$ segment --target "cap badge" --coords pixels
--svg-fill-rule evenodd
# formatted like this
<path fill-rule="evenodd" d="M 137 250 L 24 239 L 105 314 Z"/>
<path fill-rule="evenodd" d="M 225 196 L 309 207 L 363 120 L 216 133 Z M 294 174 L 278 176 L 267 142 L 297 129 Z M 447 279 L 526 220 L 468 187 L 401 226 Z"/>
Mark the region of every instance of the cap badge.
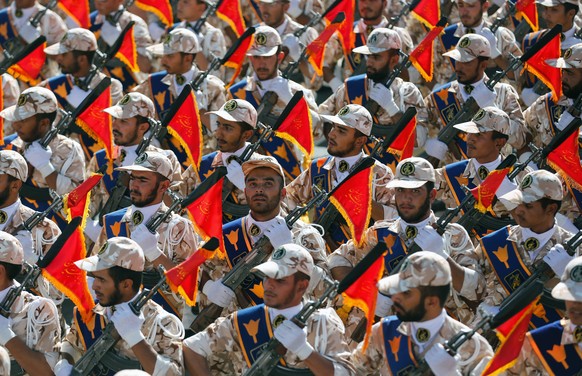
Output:
<path fill-rule="evenodd" d="M 349 113 L 349 107 L 347 106 L 345 106 L 338 112 L 338 116 L 343 116 Z"/>
<path fill-rule="evenodd" d="M 430 332 L 425 328 L 418 328 L 416 332 L 416 339 L 420 342 L 422 343 L 428 341 L 430 337 Z"/>
<path fill-rule="evenodd" d="M 413 239 L 417 236 L 418 232 L 418 229 L 414 226 L 409 225 L 409 226 L 406 227 L 405 232 L 407 239 Z"/>
<path fill-rule="evenodd" d="M 566 59 L 570 58 L 572 54 L 572 48 L 568 48 L 565 52 L 563 58 Z"/>
<path fill-rule="evenodd" d="M 21 94 L 18 99 L 17 105 L 20 106 L 24 106 L 27 101 L 27 95 L 25 94 Z"/>
<path fill-rule="evenodd" d="M 104 253 L 107 248 L 108 244 L 108 242 L 105 242 L 101 247 L 98 252 L 98 255 L 100 255 Z"/>
<path fill-rule="evenodd" d="M 484 181 L 487 177 L 489 174 L 489 173 L 488 169 L 484 166 L 480 166 L 478 169 L 478 174 L 481 181 Z"/>
<path fill-rule="evenodd" d="M 377 34 L 372 34 L 369 39 L 369 44 L 375 44 L 377 41 Z"/>
<path fill-rule="evenodd" d="M 261 232 L 260 228 L 256 224 L 252 224 L 249 230 L 249 232 L 251 236 L 256 236 L 260 234 Z"/>
<path fill-rule="evenodd" d="M 539 246 L 539 240 L 533 237 L 529 237 L 531 238 L 526 239 L 524 243 L 524 247 L 527 251 L 531 251 L 529 252 L 536 250 Z"/>
<path fill-rule="evenodd" d="M 144 153 L 137 157 L 135 161 L 135 164 L 140 164 L 144 163 L 147 159 L 148 157 L 147 153 L 144 152 Z"/>
<path fill-rule="evenodd" d="M 341 173 L 348 171 L 349 167 L 349 165 L 345 160 L 341 160 L 339 164 L 339 168 L 338 168 Z"/>
<path fill-rule="evenodd" d="M 409 176 L 414 174 L 415 170 L 415 165 L 411 162 L 406 162 L 401 166 L 400 171 L 400 173 L 404 176 Z"/>
<path fill-rule="evenodd" d="M 267 36 L 263 33 L 259 33 L 255 36 L 255 40 L 258 45 L 265 45 L 267 41 Z"/>
<path fill-rule="evenodd" d="M 280 247 L 273 253 L 272 258 L 274 260 L 279 260 L 283 258 L 285 256 L 286 252 L 285 248 L 281 247 Z"/>
<path fill-rule="evenodd" d="M 464 48 L 468 47 L 471 43 L 471 41 L 469 37 L 465 37 L 461 39 L 459 43 L 459 47 Z"/>
<path fill-rule="evenodd" d="M 130 96 L 128 95 L 126 95 L 120 100 L 119 105 L 123 105 L 127 104 L 130 100 Z"/>
<path fill-rule="evenodd" d="M 143 221 L 144 217 L 141 211 L 137 210 L 132 215 L 132 222 L 135 226 L 140 225 Z"/>
<path fill-rule="evenodd" d="M 576 265 L 570 272 L 570 279 L 575 282 L 582 282 L 582 265 Z"/>
<path fill-rule="evenodd" d="M 577 343 L 581 343 L 582 341 L 582 326 L 577 326 L 575 330 L 574 331 L 573 335 L 574 339 Z"/>
<path fill-rule="evenodd" d="M 8 218 L 8 217 L 5 211 L 1 210 L 0 211 L 0 224 L 2 224 L 6 223 L 6 222 Z"/>
<path fill-rule="evenodd" d="M 533 177 L 532 179 L 531 175 L 527 175 L 523 180 L 521 184 L 521 189 L 523 190 L 529 187 L 530 187 L 533 182 Z"/>
<path fill-rule="evenodd" d="M 238 103 L 234 100 L 229 100 L 229 101 L 225 103 L 224 108 L 225 111 L 230 112 L 234 111 L 238 106 Z"/>
<path fill-rule="evenodd" d="M 486 112 L 482 109 L 481 108 L 473 118 L 473 121 L 478 121 L 484 118 L 486 114 Z"/>
<path fill-rule="evenodd" d="M 168 34 L 165 38 L 163 42 L 165 45 L 169 45 L 169 43 L 170 43 L 172 39 L 172 35 L 170 34 Z"/>

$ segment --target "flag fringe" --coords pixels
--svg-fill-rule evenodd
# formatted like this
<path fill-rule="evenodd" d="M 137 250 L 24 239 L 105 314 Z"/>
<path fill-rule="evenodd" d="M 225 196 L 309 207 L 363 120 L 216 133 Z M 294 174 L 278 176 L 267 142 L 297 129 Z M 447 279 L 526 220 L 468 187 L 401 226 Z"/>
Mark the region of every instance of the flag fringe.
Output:
<path fill-rule="evenodd" d="M 168 19 L 168 18 L 164 12 L 163 12 L 158 8 L 154 6 L 142 3 L 139 0 L 135 2 L 136 6 L 145 11 L 148 12 L 154 13 L 160 20 L 160 21 L 166 25 L 171 26 L 173 25 L 173 16 L 171 10 L 172 10 L 171 6 L 167 0 L 165 1 L 164 2 L 167 8 L 169 7 L 170 11 L 170 19 Z"/>

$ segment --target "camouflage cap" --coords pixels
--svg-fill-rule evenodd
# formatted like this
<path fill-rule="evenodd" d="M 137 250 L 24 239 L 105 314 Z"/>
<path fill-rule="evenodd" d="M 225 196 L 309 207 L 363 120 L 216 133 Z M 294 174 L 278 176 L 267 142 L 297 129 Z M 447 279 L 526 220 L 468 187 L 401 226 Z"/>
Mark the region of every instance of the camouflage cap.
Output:
<path fill-rule="evenodd" d="M 579 5 L 579 0 L 537 0 L 536 3 L 546 7 L 552 7 L 557 6 L 561 4 L 565 4 L 568 3 L 574 5 Z"/>
<path fill-rule="evenodd" d="M 260 158 L 247 161 L 242 164 L 242 169 L 246 178 L 249 173 L 257 168 L 261 168 L 262 167 L 271 169 L 278 173 L 285 180 L 285 176 L 282 168 L 278 161 L 274 157 L 268 156 L 261 156 Z"/>
<path fill-rule="evenodd" d="M 114 266 L 118 266 L 127 269 L 142 272 L 144 269 L 145 259 L 141 246 L 133 240 L 127 237 L 111 237 L 102 246 L 97 255 L 82 259 L 75 262 L 75 265 L 81 269 L 90 272 L 108 269 Z"/>
<path fill-rule="evenodd" d="M 97 51 L 97 41 L 94 33 L 87 29 L 81 28 L 73 28 L 66 32 L 60 42 L 52 45 L 44 49 L 44 52 L 48 55 L 58 55 L 73 51 Z"/>
<path fill-rule="evenodd" d="M 251 47 L 247 52 L 247 56 L 270 56 L 274 55 L 282 44 L 281 38 L 278 32 L 273 27 L 263 25 L 256 27 L 253 37 L 253 41 Z"/>
<path fill-rule="evenodd" d="M 228 121 L 244 122 L 250 125 L 251 127 L 256 128 L 257 118 L 257 113 L 255 108 L 248 102 L 244 100 L 240 99 L 231 99 L 224 103 L 220 109 L 216 111 L 211 111 L 207 114 L 214 114 Z"/>
<path fill-rule="evenodd" d="M 407 291 L 413 288 L 417 288 L 421 286 L 444 286 L 450 284 L 452 279 L 450 267 L 445 258 L 432 252 L 425 251 L 421 251 L 409 255 L 403 263 L 399 273 L 382 279 L 378 283 L 378 288 L 380 292 L 387 295 L 391 295 Z"/>
<path fill-rule="evenodd" d="M 274 250 L 268 261 L 257 266 L 250 271 L 255 272 L 260 272 L 269 278 L 281 279 L 294 274 L 297 272 L 301 272 L 311 277 L 314 266 L 313 259 L 310 253 L 302 246 L 295 244 L 286 244 Z"/>
<path fill-rule="evenodd" d="M 522 203 L 530 203 L 545 198 L 560 201 L 563 199 L 563 192 L 561 182 L 557 176 L 550 172 L 545 170 L 536 170 L 526 175 L 521 182 L 518 188 L 498 198 L 508 210 L 512 210 Z"/>
<path fill-rule="evenodd" d="M 395 30 L 386 28 L 375 28 L 370 34 L 367 40 L 366 45 L 354 48 L 352 52 L 366 55 L 375 54 L 392 49 L 401 49 L 402 44 L 401 39 L 397 32 Z"/>
<path fill-rule="evenodd" d="M 190 54 L 194 54 L 200 52 L 201 48 L 196 34 L 191 30 L 184 28 L 176 28 L 166 35 L 162 43 L 155 44 L 146 48 L 151 53 L 158 56 L 171 54 L 179 52 Z"/>
<path fill-rule="evenodd" d="M 431 163 L 426 160 L 426 159 L 418 157 L 412 157 L 400 161 L 397 166 L 395 179 L 391 180 L 386 186 L 390 188 L 419 188 L 427 182 L 436 182 L 435 171 Z"/>
<path fill-rule="evenodd" d="M 361 105 L 353 104 L 349 104 L 340 109 L 336 116 L 326 115 L 319 115 L 325 120 L 330 122 L 339 124 L 356 129 L 368 136 L 370 136 L 373 122 L 372 117 L 367 109 Z"/>
<path fill-rule="evenodd" d="M 459 62 L 468 62 L 473 60 L 478 57 L 491 57 L 491 47 L 489 41 L 482 35 L 471 33 L 472 34 L 467 34 L 461 37 L 454 49 L 443 54 L 443 56 L 447 56 Z"/>
<path fill-rule="evenodd" d="M 550 59 L 546 60 L 546 63 L 551 66 L 559 68 L 582 68 L 582 43 L 578 43 L 569 48 L 564 51 L 563 57 L 556 59 Z"/>
<path fill-rule="evenodd" d="M 489 106 L 479 110 L 470 121 L 454 125 L 455 128 L 468 133 L 478 133 L 492 131 L 497 131 L 502 134 L 509 136 L 510 126 L 510 121 L 509 117 L 505 112 L 498 108 L 493 106 Z"/>
<path fill-rule="evenodd" d="M 174 175 L 171 163 L 167 156 L 158 152 L 148 151 L 140 155 L 135 161 L 133 165 L 118 167 L 115 170 L 122 171 L 141 171 L 158 173 L 171 181 Z"/>
<path fill-rule="evenodd" d="M 19 153 L 13 150 L 0 150 L 0 174 L 4 174 L 12 176 L 24 182 L 28 179 L 28 165 L 26 161 L 23 156 Z"/>
<path fill-rule="evenodd" d="M 154 105 L 151 99 L 141 93 L 135 92 L 130 92 L 121 98 L 121 100 L 115 105 L 105 109 L 103 111 L 108 113 L 115 118 L 122 119 L 128 119 L 139 115 L 148 118 L 153 118 L 155 113 Z"/>
<path fill-rule="evenodd" d="M 22 265 L 24 261 L 24 253 L 23 248 L 21 244 L 16 237 L 4 231 L 0 231 L 0 262 L 4 262 L 17 265 Z"/>
<path fill-rule="evenodd" d="M 582 256 L 578 256 L 571 260 L 567 265 L 559 283 L 552 289 L 552 296 L 557 299 L 582 302 Z"/>
<path fill-rule="evenodd" d="M 19 96 L 17 104 L 1 111 L 0 116 L 9 121 L 18 121 L 27 119 L 37 114 L 46 113 L 51 113 L 57 111 L 57 100 L 55 94 L 48 89 L 41 87 L 32 87 L 23 91 Z"/>

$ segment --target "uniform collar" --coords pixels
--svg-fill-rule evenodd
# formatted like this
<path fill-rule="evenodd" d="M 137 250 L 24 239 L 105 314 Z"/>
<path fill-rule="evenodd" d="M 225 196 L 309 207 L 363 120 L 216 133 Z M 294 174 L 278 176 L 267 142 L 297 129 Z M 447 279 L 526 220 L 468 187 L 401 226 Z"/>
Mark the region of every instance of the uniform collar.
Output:
<path fill-rule="evenodd" d="M 292 319 L 295 315 L 299 313 L 303 307 L 303 303 L 302 302 L 297 305 L 292 307 L 290 307 L 283 309 L 278 309 L 270 307 L 268 308 L 269 310 L 269 314 L 271 322 L 272 323 L 273 323 L 276 317 L 280 315 L 284 316 L 287 320 L 288 320 Z"/>
<path fill-rule="evenodd" d="M 120 146 L 120 154 L 122 149 L 126 154 L 121 166 L 127 166 L 132 165 L 137 157 L 137 156 L 136 152 L 139 145 L 134 145 L 130 146 Z"/>
<path fill-rule="evenodd" d="M 263 236 L 265 230 L 272 225 L 277 222 L 277 219 L 284 219 L 279 215 L 269 220 L 265 221 L 258 221 L 252 218 L 251 214 L 248 214 L 246 218 L 247 218 L 246 223 L 246 230 L 249 235 L 254 243 Z M 256 228 L 254 227 L 258 227 L 260 231 L 254 235 L 251 232 L 251 228 Z"/>
<path fill-rule="evenodd" d="M 528 228 L 522 227 L 522 233 L 521 231 L 522 238 L 520 243 L 526 250 L 530 257 L 531 261 L 535 260 L 538 255 L 540 251 L 547 243 L 551 239 L 555 232 L 557 227 L 555 223 L 552 228 L 544 233 L 538 234 L 534 232 Z M 538 247 L 529 251 L 527 247 L 529 239 L 537 239 L 538 243 Z"/>
<path fill-rule="evenodd" d="M 145 224 L 160 208 L 162 204 L 161 202 L 156 204 L 155 204 L 144 207 L 137 207 L 132 204 L 129 208 L 125 216 L 124 217 L 129 219 L 131 223 L 131 221 L 133 214 L 137 211 L 141 212 L 143 216 L 143 219 L 140 224 Z"/>
<path fill-rule="evenodd" d="M 220 156 L 222 161 L 223 166 L 227 166 L 229 164 L 228 159 L 230 156 L 234 155 L 238 157 L 240 157 L 244 151 L 250 144 L 249 142 L 245 142 L 245 145 L 239 149 L 232 153 L 228 152 L 220 152 Z"/>
<path fill-rule="evenodd" d="M 365 156 L 363 151 L 358 154 L 354 156 L 346 157 L 334 157 L 334 164 L 333 164 L 335 172 L 336 182 L 340 182 L 347 177 L 355 164 L 361 159 Z M 339 169 L 343 161 L 347 162 L 348 166 L 347 170 L 341 173 Z"/>
<path fill-rule="evenodd" d="M 472 94 L 473 93 L 477 90 L 484 90 L 482 89 L 488 90 L 490 90 L 485 87 L 485 80 L 486 76 L 485 75 L 478 81 L 470 84 L 473 88 Z M 466 84 L 458 83 L 460 93 L 464 101 L 468 101 L 467 100 L 471 95 L 466 92 L 465 88 Z"/>

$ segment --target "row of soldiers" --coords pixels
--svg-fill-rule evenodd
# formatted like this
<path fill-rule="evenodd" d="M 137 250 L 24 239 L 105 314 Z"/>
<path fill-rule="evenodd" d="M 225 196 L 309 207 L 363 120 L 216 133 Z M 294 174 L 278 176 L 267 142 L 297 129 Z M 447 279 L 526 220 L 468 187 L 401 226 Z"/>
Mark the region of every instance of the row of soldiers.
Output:
<path fill-rule="evenodd" d="M 409 18 L 399 27 L 388 28 L 387 16 L 398 4 L 366 0 L 357 2 L 361 19 L 355 23 L 356 43 L 353 54 L 342 60 L 340 39 L 335 35 L 327 45 L 322 78 L 302 60 L 296 83 L 280 73 L 318 33 L 311 27 L 296 35 L 310 11 L 326 8 L 314 2 L 259 1 L 263 23 L 256 27 L 249 55 L 249 75 L 226 90 L 223 82 L 233 74 L 223 67 L 212 72 L 194 90 L 206 136 L 201 167 L 191 166 L 172 134 L 141 147 L 157 118 L 161 120 L 179 94 L 234 42 L 222 36 L 220 23 L 194 28 L 208 4 L 179 0 L 177 10 L 182 21 L 156 39 L 145 21 L 124 8 L 120 0 L 95 0 L 91 30 L 67 27 L 59 16 L 47 10 L 37 31 L 48 38 L 47 54 L 53 57 L 61 73 L 53 74 L 49 63 L 42 84 L 22 91 L 14 77 L 3 75 L 5 149 L 0 154 L 4 203 L 0 203 L 2 296 L 19 285 L 14 281 L 25 261 L 34 265 L 57 240 L 66 221 L 58 212 L 29 229 L 23 223 L 67 193 L 104 165 L 110 169 L 93 193 L 85 233 L 90 242 L 88 257 L 75 264 L 87 272 L 97 305 L 89 323 L 75 310 L 67 320 L 67 299 L 47 280 L 39 276 L 34 293 L 22 292 L 3 319 L 0 343 L 6 350 L 3 374 L 70 374 L 111 322 L 122 339 L 93 366 L 93 373 L 111 373 L 127 368 L 140 368 L 151 374 L 242 374 L 260 360 L 267 342 L 274 337 L 288 350 L 279 364 L 280 372 L 307 369 L 314 374 L 401 374 L 428 365 L 432 374 L 481 374 L 495 351 L 478 333 L 454 352 L 444 342 L 498 313 L 501 305 L 543 263 L 548 264 L 547 281 L 554 298 L 566 301 L 565 308 L 538 304 L 520 357 L 508 374 L 568 374 L 580 368 L 582 264 L 578 246 L 571 240 L 578 231 L 573 222 L 579 215 L 579 192 L 573 182 L 546 171 L 529 160 L 528 142 L 542 147 L 581 114 L 574 102 L 582 85 L 582 48 L 575 24 L 579 9 L 577 1 L 540 2 L 547 28 L 562 24 L 564 55 L 548 64 L 562 68 L 563 97 L 556 101 L 551 94 L 532 94 L 534 84 L 522 84 L 518 73 L 489 89 L 487 69 L 504 67 L 528 45 L 518 46 L 512 31 L 500 26 L 494 34 L 485 15 L 489 2 L 459 0 L 452 6 L 460 21 L 445 30 L 443 51 L 437 48 L 435 82 L 441 86 L 434 90 L 411 70 L 393 78 L 388 88 L 384 84 L 425 32 Z M 189 306 L 181 296 L 164 287 L 136 313 L 132 309 L 142 287 L 151 288 L 159 282 L 158 265 L 170 269 L 190 257 L 203 243 L 187 216 L 172 213 L 152 232 L 146 224 L 169 210 L 171 191 L 186 197 L 224 165 L 229 183 L 224 190 L 223 237 L 226 253 L 212 257 L 202 265 L 196 307 Z M 286 214 L 311 202 L 319 188 L 328 192 L 346 180 L 373 149 L 373 129 L 395 127 L 409 108 L 417 109 L 416 151 L 426 151 L 429 160 L 415 157 L 401 160 L 387 152 L 374 156 L 371 222 L 361 245 L 351 239 L 350 227 L 336 214 L 322 222 L 327 206 L 318 202 L 307 223 L 291 220 Z M 136 42 L 142 76 L 117 75 L 119 66 L 106 67 L 111 79 L 112 106 L 104 111 L 111 115 L 115 148 L 113 167 L 103 151 L 79 129 L 43 142 L 53 128 L 60 109 L 77 108 L 107 74 L 92 73 L 95 54 L 113 44 L 122 29 L 132 20 L 136 22 Z M 378 243 L 390 244 L 385 258 L 385 278 L 378 285 L 375 323 L 367 348 L 357 332 L 366 313 L 340 295 L 300 323 L 296 317 L 312 300 L 324 297 L 331 279 L 342 281 Z M 528 164 L 514 179 L 504 178 L 497 193 L 498 200 L 488 218 L 495 226 L 453 220 L 441 229 L 431 206 L 437 199 L 450 208 L 458 207 L 468 195 L 462 186 L 477 187 L 513 150 Z M 327 140 L 327 155 L 302 166 L 303 155 L 288 141 L 272 136 L 258 151 L 248 153 L 257 133 L 281 114 L 295 93 L 302 90 L 311 111 L 314 138 Z M 257 265 L 243 287 L 234 290 L 223 281 L 230 271 L 256 249 L 263 236 L 274 249 L 268 262 Z M 16 0 L 1 13 L 12 30 L 24 30 L 28 20 L 44 7 L 34 1 Z M 460 112 L 470 97 L 482 108 L 470 120 L 453 126 L 459 133 L 454 146 L 440 141 L 437 133 Z M 104 211 L 124 176 L 128 177 L 126 203 Z M 212 323 L 200 323 L 206 307 L 220 307 L 221 317 Z M 316 99 L 314 92 L 324 83 L 332 89 L 330 97 Z M 269 93 L 276 93 L 267 115 L 263 108 Z M 399 266 L 399 261 L 415 248 L 421 249 Z M 371 114 L 369 104 L 379 104 Z"/>

